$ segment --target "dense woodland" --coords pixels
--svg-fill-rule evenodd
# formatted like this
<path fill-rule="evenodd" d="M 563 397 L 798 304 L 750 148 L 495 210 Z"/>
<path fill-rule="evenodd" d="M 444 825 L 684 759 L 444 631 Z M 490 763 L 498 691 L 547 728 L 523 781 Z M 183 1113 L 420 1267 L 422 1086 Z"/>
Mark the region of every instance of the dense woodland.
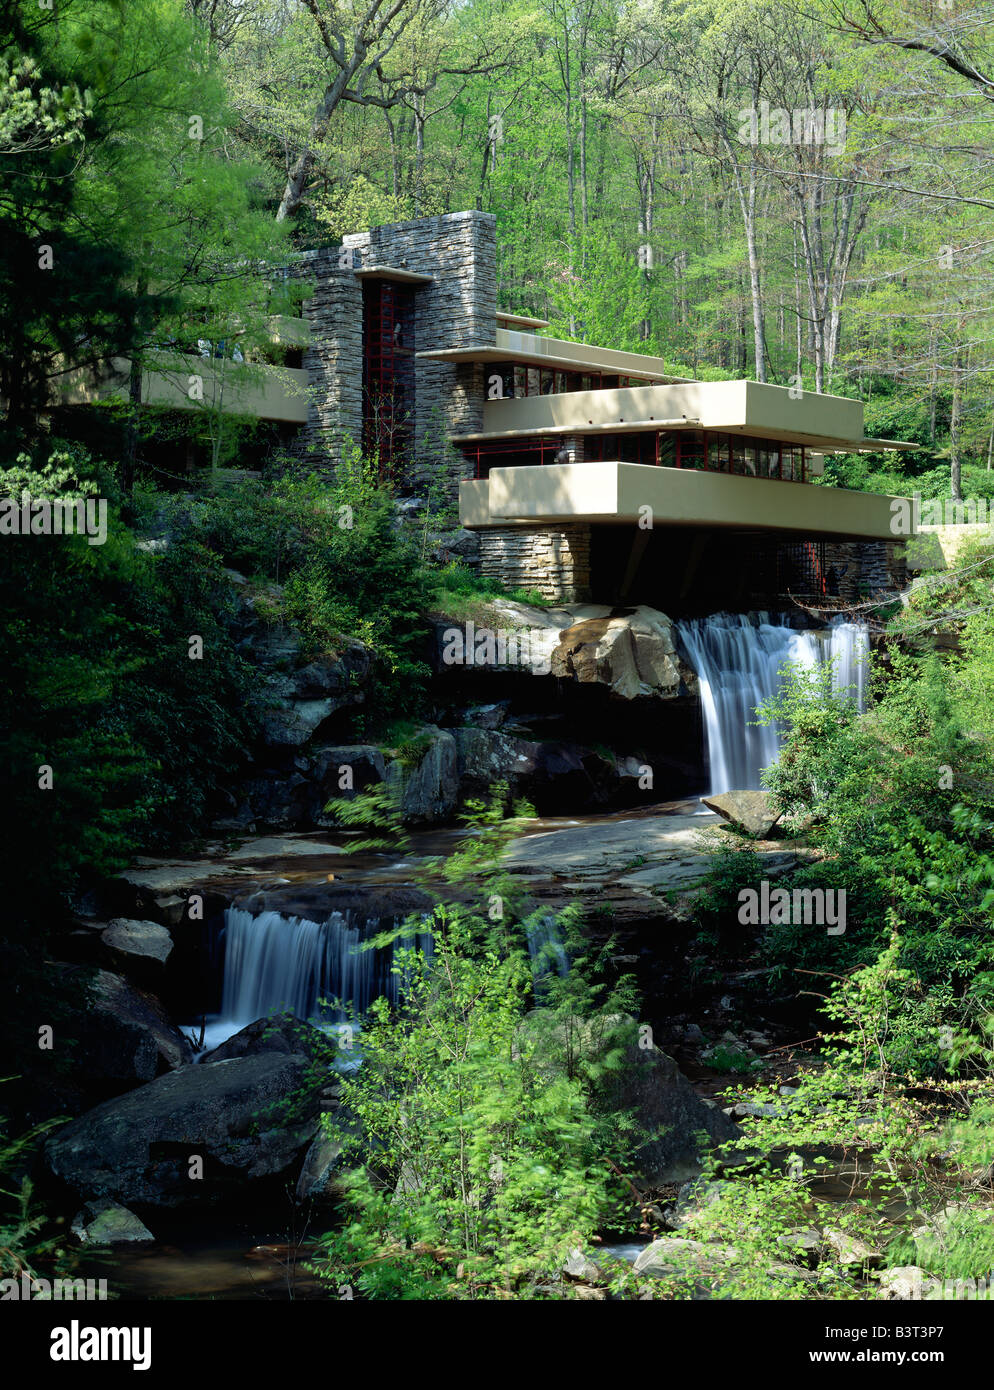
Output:
<path fill-rule="evenodd" d="M 377 224 L 470 207 L 497 213 L 500 308 L 547 318 L 555 335 L 659 355 L 676 375 L 754 379 L 864 399 L 868 434 L 919 443 L 918 453 L 830 458 L 823 484 L 940 498 L 994 498 L 994 316 L 990 295 L 994 215 L 994 5 L 887 0 L 342 0 L 0 0 L 0 494 L 109 499 L 107 544 L 0 539 L 0 655 L 8 899 L 0 946 L 4 1063 L 0 1275 L 72 1269 L 77 1259 L 39 1169 L 42 1140 L 80 1106 L 75 1040 L 89 975 L 54 968 L 62 936 L 89 893 L 140 854 L 202 846 L 229 780 L 250 760 L 261 713 L 238 635 L 226 568 L 279 595 L 269 618 L 299 631 L 311 656 L 355 637 L 373 654 L 371 687 L 351 734 L 412 759 L 431 694 L 422 654 L 426 614 L 481 612 L 498 593 L 458 563 L 434 564 L 427 533 L 451 517 L 402 528 L 372 459 L 334 459 L 334 479 L 301 476 L 277 441 L 208 400 L 193 418 L 202 467 L 187 471 L 174 419 L 140 403 L 141 370 L 155 350 L 237 340 L 247 369 L 266 360 L 269 315 L 296 310 L 287 257 Z M 817 851 L 794 881 L 848 892 L 850 929 L 838 940 L 783 922 L 743 937 L 734 905 L 763 874 L 746 841 L 716 858 L 688 931 L 689 985 L 722 993 L 725 961 L 753 970 L 756 1011 L 771 988 L 801 998 L 791 1071 L 718 1047 L 714 1068 L 746 1101 L 745 1138 L 706 1160 L 707 1195 L 667 1225 L 664 1199 L 631 1179 L 639 1125 L 620 1096 L 641 1044 L 639 991 L 569 908 L 560 925 L 573 967 L 537 994 L 522 931 L 532 909 L 500 869 L 500 850 L 516 825 L 501 794 L 472 808 L 468 838 L 420 884 L 433 903 L 434 956 L 410 943 L 404 1004 L 379 1003 L 363 1026 L 363 1065 L 343 1080 L 349 1178 L 308 1259 L 331 1298 L 345 1287 L 368 1299 L 559 1298 L 609 1286 L 617 1298 L 873 1299 L 880 1270 L 914 1265 L 930 1280 L 986 1277 L 994 1265 L 990 1122 L 994 1109 L 994 716 L 994 544 L 981 538 L 946 572 L 858 613 L 875 635 L 867 711 L 798 672 L 767 711 L 786 730 L 782 758 L 766 777 L 787 837 Z M 697 1261 L 659 1256 L 653 1278 L 560 1276 L 570 1252 L 636 1227 L 646 1239 L 697 1241 Z M 100 376 L 116 356 L 133 361 L 130 398 L 105 407 L 63 407 L 59 389 L 78 371 Z M 406 832 L 385 793 L 340 804 L 340 824 L 402 848 Z M 806 1153 L 858 1155 L 846 1199 L 823 1192 Z M 826 139 L 799 141 L 777 113 L 801 111 Z M 40 1022 L 70 1045 L 39 1054 Z M 209 660 L 186 661 L 189 633 L 203 636 Z M 231 477 L 249 453 L 264 477 Z M 804 1259 L 829 1223 L 837 1239 Z M 336 1058 L 311 1059 L 325 1080 Z"/>

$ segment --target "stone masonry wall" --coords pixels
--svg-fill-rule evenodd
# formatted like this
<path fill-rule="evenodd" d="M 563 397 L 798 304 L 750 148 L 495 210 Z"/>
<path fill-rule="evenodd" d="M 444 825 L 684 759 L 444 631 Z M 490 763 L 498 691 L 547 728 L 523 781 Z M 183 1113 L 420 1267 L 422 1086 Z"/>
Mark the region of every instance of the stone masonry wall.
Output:
<path fill-rule="evenodd" d="M 350 269 L 340 266 L 337 247 L 303 253 L 293 264 L 292 273 L 313 284 L 313 296 L 302 305 L 311 331 L 311 346 L 304 352 L 303 363 L 309 375 L 310 391 L 307 421 L 298 440 L 297 453 L 311 465 L 333 467 L 349 440 L 359 445 L 362 435 L 362 285 Z"/>
<path fill-rule="evenodd" d="M 415 352 L 494 344 L 496 340 L 496 219 L 493 214 L 465 211 L 381 227 L 343 237 L 343 244 L 368 266 L 387 265 L 434 277 L 432 284 L 415 289 Z M 471 476 L 471 469 L 449 451 L 447 434 L 481 431 L 486 388 L 483 364 L 430 362 L 422 359 L 415 362 L 415 460 L 408 486 L 415 491 L 434 467 L 445 462 L 448 488 L 455 496 L 460 479 Z"/>
<path fill-rule="evenodd" d="M 889 590 L 902 589 L 906 583 L 906 566 L 901 542 L 880 541 L 826 542 L 825 557 L 826 574 L 834 568 L 838 587 L 838 597 L 848 601 L 856 601 L 863 595 Z"/>
<path fill-rule="evenodd" d="M 581 524 L 572 524 L 559 527 L 493 527 L 480 531 L 480 574 L 495 578 L 506 586 L 537 590 L 547 601 L 567 603 L 583 601 L 589 597 L 590 573 L 590 526 Z"/>

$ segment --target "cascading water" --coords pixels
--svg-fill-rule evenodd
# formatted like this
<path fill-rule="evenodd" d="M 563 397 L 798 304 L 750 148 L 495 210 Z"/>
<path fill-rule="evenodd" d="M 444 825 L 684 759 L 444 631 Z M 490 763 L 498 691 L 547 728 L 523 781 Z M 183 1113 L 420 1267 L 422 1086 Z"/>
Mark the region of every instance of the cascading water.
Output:
<path fill-rule="evenodd" d="M 379 918 L 360 917 L 348 910 L 332 912 L 324 922 L 267 911 L 256 914 L 234 906 L 225 910 L 222 1012 L 205 1030 L 205 1045 L 211 1049 L 252 1022 L 277 1012 L 288 1012 L 320 1024 L 341 1020 L 345 1014 L 326 1001 L 341 1000 L 361 1015 L 377 997 L 385 996 L 396 1004 L 404 988 L 404 969 L 397 953 L 414 944 L 430 957 L 433 937 L 425 932 L 385 949 L 360 949 L 382 926 Z M 526 937 L 538 993 L 549 973 L 566 974 L 570 964 L 553 918 L 529 924 Z"/>
<path fill-rule="evenodd" d="M 554 917 L 548 916 L 526 923 L 526 936 L 536 995 L 542 995 L 542 983 L 553 971 L 563 978 L 569 973 L 569 959 Z"/>
<path fill-rule="evenodd" d="M 245 909 L 232 907 L 225 911 L 225 954 L 221 1016 L 207 1028 L 206 1041 L 213 1047 L 248 1024 L 275 1012 L 289 1011 L 302 1018 L 324 1023 L 344 1016 L 322 1001 L 341 1000 L 362 1014 L 374 999 L 384 995 L 397 1002 L 401 977 L 394 971 L 395 953 L 413 942 L 400 941 L 388 949 L 359 949 L 382 928 L 379 918 L 356 917 L 350 910 L 332 912 L 323 923 L 267 910 L 256 915 Z M 431 948 L 431 937 L 419 934 L 417 944 L 428 954 Z"/>
<path fill-rule="evenodd" d="M 782 668 L 790 663 L 813 670 L 823 661 L 833 661 L 833 684 L 838 691 L 850 690 L 862 709 L 868 636 L 865 625 L 836 620 L 824 631 L 799 631 L 764 614 L 721 614 L 677 623 L 678 634 L 690 662 L 698 676 L 706 735 L 711 795 L 733 790 L 760 788 L 760 772 L 778 759 L 781 733 L 775 725 L 760 726 L 756 721 L 756 708 L 780 691 Z"/>

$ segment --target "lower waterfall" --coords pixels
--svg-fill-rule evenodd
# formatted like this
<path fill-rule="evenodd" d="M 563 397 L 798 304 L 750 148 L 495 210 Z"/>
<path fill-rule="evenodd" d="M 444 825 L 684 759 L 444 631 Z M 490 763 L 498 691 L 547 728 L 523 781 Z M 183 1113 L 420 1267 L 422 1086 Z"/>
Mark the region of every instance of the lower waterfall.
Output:
<path fill-rule="evenodd" d="M 323 922 L 267 911 L 256 914 L 235 906 L 225 911 L 225 951 L 221 1016 L 207 1028 L 208 1045 L 216 1045 L 250 1023 L 271 1013 L 287 1011 L 319 1023 L 342 1019 L 343 1013 L 326 1002 L 339 999 L 362 1014 L 374 999 L 384 995 L 397 1002 L 401 977 L 394 971 L 395 953 L 415 943 L 408 938 L 384 949 L 360 949 L 363 943 L 391 924 L 376 918 L 360 917 L 348 910 L 332 912 Z M 421 933 L 415 942 L 428 954 L 431 946 L 431 935 Z"/>
<path fill-rule="evenodd" d="M 711 794 L 744 789 L 759 789 L 761 770 L 776 761 L 779 754 L 781 733 L 774 725 L 760 727 L 756 722 L 756 708 L 780 690 L 780 670 L 789 662 L 813 670 L 820 662 L 833 661 L 833 684 L 837 690 L 850 690 L 862 709 L 869 636 L 865 625 L 835 619 L 827 629 L 800 631 L 764 614 L 721 614 L 677 623 L 677 630 L 688 659 L 698 676 L 706 737 Z"/>
<path fill-rule="evenodd" d="M 205 1045 L 213 1048 L 255 1020 L 283 1011 L 319 1024 L 341 1021 L 346 1014 L 328 1001 L 340 1000 L 362 1015 L 376 997 L 386 996 L 396 1004 L 403 990 L 403 970 L 397 954 L 414 945 L 430 957 L 434 940 L 428 931 L 381 949 L 361 949 L 363 944 L 392 923 L 342 910 L 333 912 L 322 922 L 266 910 L 257 914 L 235 906 L 225 910 L 222 1012 L 205 1028 Z M 553 918 L 545 918 L 527 928 L 527 943 L 538 993 L 550 972 L 565 976 L 570 964 Z"/>

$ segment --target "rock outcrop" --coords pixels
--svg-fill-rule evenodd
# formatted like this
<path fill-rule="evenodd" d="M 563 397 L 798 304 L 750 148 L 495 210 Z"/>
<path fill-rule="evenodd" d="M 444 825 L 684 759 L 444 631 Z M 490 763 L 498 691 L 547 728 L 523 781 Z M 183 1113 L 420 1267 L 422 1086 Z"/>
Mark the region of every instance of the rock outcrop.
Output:
<path fill-rule="evenodd" d="M 679 658 L 673 636 L 673 623 L 663 612 L 644 605 L 628 608 L 594 604 L 573 604 L 552 608 L 539 608 L 505 599 L 493 599 L 487 604 L 493 616 L 489 627 L 480 622 L 467 623 L 445 618 L 434 618 L 433 665 L 438 672 L 499 671 L 572 680 L 582 684 L 601 684 L 619 699 L 668 699 L 697 694 L 697 675 Z M 453 645 L 452 638 L 458 631 L 463 637 Z"/>
<path fill-rule="evenodd" d="M 248 1183 L 281 1175 L 292 1169 L 314 1135 L 317 1123 L 315 1104 L 298 1119 L 287 1119 L 282 1104 L 300 1093 L 308 1060 L 300 1054 L 267 1053 L 182 1069 L 100 1105 L 57 1131 L 45 1146 L 46 1159 L 51 1171 L 85 1198 L 105 1198 L 123 1205 L 170 1207 L 243 1191 Z M 194 1178 L 194 1157 L 202 1159 L 202 1178 Z"/>
<path fill-rule="evenodd" d="M 756 839 L 767 839 L 780 818 L 780 813 L 773 807 L 770 793 L 764 790 L 736 790 L 721 794 L 703 798 L 703 804 L 729 822 Z"/>

